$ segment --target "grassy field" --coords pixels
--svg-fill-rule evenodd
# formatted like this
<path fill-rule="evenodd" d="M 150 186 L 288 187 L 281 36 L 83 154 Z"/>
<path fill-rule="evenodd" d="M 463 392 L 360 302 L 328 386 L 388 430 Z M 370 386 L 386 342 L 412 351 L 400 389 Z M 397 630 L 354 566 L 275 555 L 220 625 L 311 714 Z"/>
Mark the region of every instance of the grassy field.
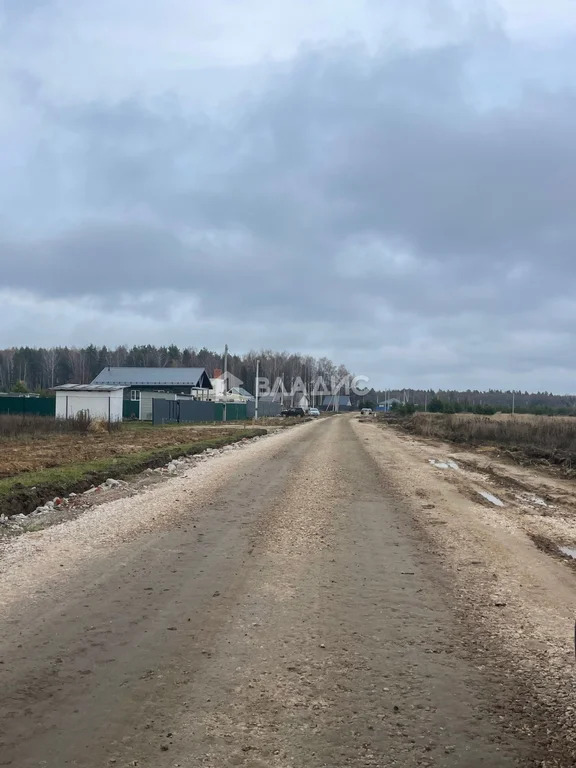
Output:
<path fill-rule="evenodd" d="M 514 451 L 520 451 L 533 458 L 545 459 L 553 463 L 562 464 L 569 468 L 576 465 L 576 418 L 556 416 L 512 415 L 500 414 L 493 416 L 481 416 L 470 414 L 458 414 L 452 415 L 440 414 L 418 413 L 403 422 L 404 428 L 426 437 L 433 437 L 455 442 L 476 445 L 490 445 L 502 447 Z"/>
<path fill-rule="evenodd" d="M 212 425 L 170 425 L 155 428 L 148 424 L 125 422 L 121 429 L 112 431 L 91 431 L 81 434 L 74 432 L 43 433 L 37 429 L 0 439 L 0 514 L 28 513 L 47 500 L 73 492 L 81 492 L 111 477 L 124 478 L 142 471 L 147 468 L 161 466 L 176 457 L 200 453 L 208 448 L 215 448 L 266 433 L 267 429 L 255 428 L 248 424 Z"/>

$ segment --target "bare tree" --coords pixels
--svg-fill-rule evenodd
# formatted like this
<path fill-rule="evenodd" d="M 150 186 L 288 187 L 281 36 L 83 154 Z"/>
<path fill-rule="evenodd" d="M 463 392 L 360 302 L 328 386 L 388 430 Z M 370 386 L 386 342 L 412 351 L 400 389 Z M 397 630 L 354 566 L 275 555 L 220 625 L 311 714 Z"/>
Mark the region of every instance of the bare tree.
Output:
<path fill-rule="evenodd" d="M 42 356 L 43 360 L 43 367 L 47 377 L 48 384 L 52 389 L 55 385 L 55 375 L 58 358 L 58 351 L 55 347 L 50 349 L 42 350 L 43 354 Z"/>

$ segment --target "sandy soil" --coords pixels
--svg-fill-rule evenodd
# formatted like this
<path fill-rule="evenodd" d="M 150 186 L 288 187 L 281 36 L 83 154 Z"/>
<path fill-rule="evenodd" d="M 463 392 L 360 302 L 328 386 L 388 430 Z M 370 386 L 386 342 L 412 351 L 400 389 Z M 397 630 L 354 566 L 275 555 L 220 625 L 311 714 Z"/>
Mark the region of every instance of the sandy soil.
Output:
<path fill-rule="evenodd" d="M 482 468 L 459 470 L 431 465 L 430 458 L 446 463 L 443 449 L 346 416 L 337 416 L 268 437 L 200 463 L 180 476 L 94 508 L 75 520 L 11 540 L 0 561 L 1 600 L 0 649 L 0 765 L 99 768 L 104 766 L 288 768 L 418 766 L 456 767 L 574 766 L 570 728 L 572 723 L 574 571 L 535 546 L 511 509 L 491 505 L 474 491 Z M 486 488 L 496 491 L 487 473 Z"/>
<path fill-rule="evenodd" d="M 387 480 L 413 509 L 414 518 L 450 578 L 455 611 L 469 631 L 468 649 L 478 665 L 500 676 L 500 685 L 512 693 L 505 716 L 536 742 L 545 745 L 542 766 L 576 766 L 576 745 L 574 695 L 574 627 L 576 603 L 576 574 L 573 560 L 562 556 L 557 546 L 576 542 L 576 484 L 499 459 L 496 450 L 462 449 L 446 443 L 409 436 L 393 428 L 355 422 L 354 428 L 365 441 Z"/>

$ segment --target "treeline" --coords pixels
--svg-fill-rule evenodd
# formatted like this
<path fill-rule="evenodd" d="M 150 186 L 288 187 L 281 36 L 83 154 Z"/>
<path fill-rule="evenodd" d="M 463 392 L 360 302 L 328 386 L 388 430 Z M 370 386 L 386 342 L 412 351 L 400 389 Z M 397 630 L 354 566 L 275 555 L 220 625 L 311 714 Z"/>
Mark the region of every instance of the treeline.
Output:
<path fill-rule="evenodd" d="M 576 395 L 557 395 L 547 392 L 530 393 L 526 391 L 496 390 L 481 391 L 477 390 L 458 391 L 454 390 L 426 390 L 400 389 L 402 390 L 378 391 L 370 396 L 379 403 L 392 398 L 413 406 L 415 410 L 423 410 L 449 413 L 468 412 L 488 415 L 498 412 L 511 412 L 513 407 L 517 413 L 563 414 L 570 415 L 576 414 Z"/>
<path fill-rule="evenodd" d="M 223 369 L 223 352 L 200 348 L 188 347 L 182 349 L 174 345 L 157 347 L 150 345 L 111 348 L 90 345 L 82 348 L 69 347 L 39 348 L 24 347 L 0 350 L 0 392 L 21 391 L 41 392 L 62 384 L 71 383 L 83 384 L 90 383 L 105 366 L 188 367 L 204 367 L 211 377 L 215 369 Z M 299 375 L 305 383 L 320 375 L 328 379 L 333 375 L 341 377 L 349 373 L 343 365 L 336 366 L 332 361 L 324 357 L 317 359 L 312 357 L 268 350 L 239 355 L 228 353 L 228 370 L 244 382 L 247 389 L 252 390 L 256 372 L 256 360 L 260 359 L 260 376 L 274 380 L 278 377 L 283 377 L 286 386 Z"/>
<path fill-rule="evenodd" d="M 508 413 L 557 416 L 576 416 L 576 407 L 560 407 L 556 408 L 549 406 L 521 406 L 517 408 L 492 406 L 488 405 L 476 405 L 472 406 L 462 403 L 444 401 L 438 398 L 433 398 L 426 407 L 408 402 L 404 403 L 393 402 L 390 410 L 400 415 L 411 415 L 417 412 L 422 412 L 450 414 L 466 413 L 480 415 L 493 415 L 497 413 Z"/>

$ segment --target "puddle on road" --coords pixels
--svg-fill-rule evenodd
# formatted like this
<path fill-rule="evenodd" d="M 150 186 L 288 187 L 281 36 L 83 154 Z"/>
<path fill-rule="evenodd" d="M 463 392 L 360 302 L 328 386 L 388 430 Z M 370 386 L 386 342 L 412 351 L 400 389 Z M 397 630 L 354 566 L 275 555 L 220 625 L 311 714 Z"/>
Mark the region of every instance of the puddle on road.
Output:
<path fill-rule="evenodd" d="M 500 499 L 488 492 L 482 491 L 477 492 L 484 498 L 496 506 L 500 507 L 504 507 L 504 503 Z"/>
<path fill-rule="evenodd" d="M 450 469 L 459 470 L 458 464 L 452 460 L 440 461 L 436 459 L 429 459 L 429 463 L 434 466 L 440 469 Z"/>
<path fill-rule="evenodd" d="M 566 556 L 576 560 L 576 548 L 571 547 L 559 546 L 558 548 L 560 552 Z"/>

